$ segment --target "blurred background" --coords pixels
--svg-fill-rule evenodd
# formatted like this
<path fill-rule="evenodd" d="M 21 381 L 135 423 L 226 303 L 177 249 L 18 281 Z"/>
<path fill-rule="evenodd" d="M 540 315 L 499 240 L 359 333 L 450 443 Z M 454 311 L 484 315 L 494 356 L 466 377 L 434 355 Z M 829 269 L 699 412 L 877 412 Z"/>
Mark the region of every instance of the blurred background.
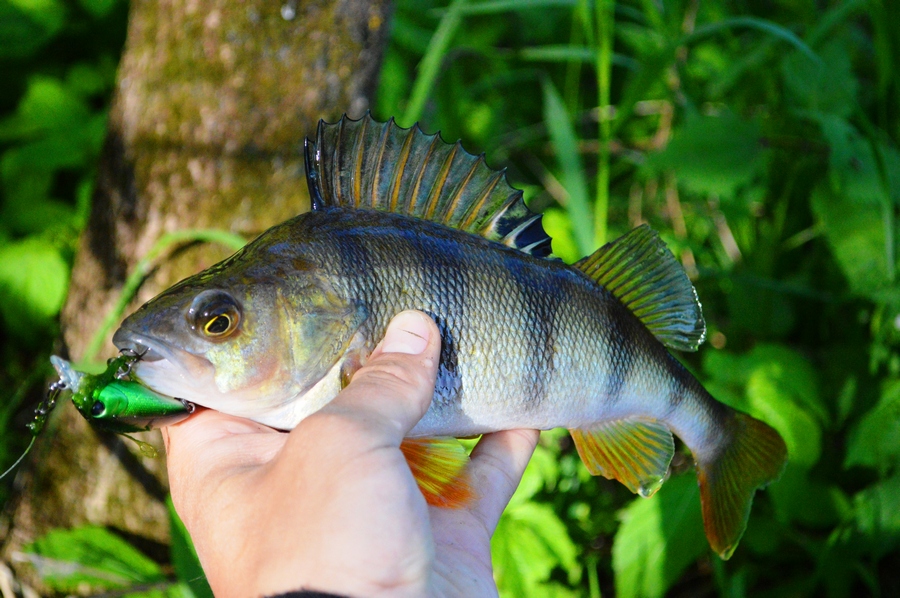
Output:
<path fill-rule="evenodd" d="M 703 535 L 696 479 L 688 453 L 677 454 L 672 477 L 652 499 L 638 499 L 617 483 L 590 478 L 563 430 L 546 433 L 521 486 L 500 524 L 493 543 L 496 576 L 503 596 L 895 596 L 900 594 L 900 298 L 897 261 L 900 170 L 900 4 L 895 0 L 846 1 L 774 0 L 767 2 L 500 0 L 396 1 L 372 110 L 375 117 L 438 132 L 507 171 L 534 211 L 542 211 L 555 253 L 570 263 L 645 221 L 658 231 L 694 280 L 708 324 L 708 340 L 697 353 L 679 356 L 716 398 L 773 425 L 789 444 L 790 464 L 781 479 L 757 496 L 744 540 L 728 563 L 712 554 Z M 0 471 L 13 463 L 30 438 L 24 426 L 45 389 L 78 240 L 87 220 L 116 69 L 126 34 L 128 4 L 122 0 L 0 0 Z M 146 556 L 120 535 L 101 529 L 56 530 L 26 549 L 43 558 L 45 582 L 56 591 L 117 595 L 202 595 L 205 590 L 183 583 L 196 574 L 176 527 L 170 561 Z M 0 504 L 11 498 L 10 478 L 0 482 Z M 298 7 L 287 1 L 281 15 Z"/>

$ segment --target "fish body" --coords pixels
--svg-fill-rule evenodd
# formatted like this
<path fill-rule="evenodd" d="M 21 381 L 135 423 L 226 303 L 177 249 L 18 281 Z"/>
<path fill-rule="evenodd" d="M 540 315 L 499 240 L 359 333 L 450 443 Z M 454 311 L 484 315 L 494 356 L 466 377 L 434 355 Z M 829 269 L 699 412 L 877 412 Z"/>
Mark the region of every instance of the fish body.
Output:
<path fill-rule="evenodd" d="M 716 401 L 665 348 L 696 349 L 705 332 L 697 296 L 679 264 L 651 229 L 642 226 L 573 266 L 546 257 L 550 242 L 517 193 L 482 161 L 415 129 L 407 130 L 365 119 L 321 126 L 315 147 L 307 149 L 307 169 L 314 209 L 267 231 L 231 258 L 174 286 L 129 317 L 113 338 L 118 346 L 145 355 L 133 368 L 140 381 L 158 392 L 288 430 L 332 399 L 367 357 L 396 313 L 414 308 L 432 315 L 442 332 L 442 351 L 434 399 L 410 437 L 467 436 L 512 428 L 568 428 L 590 472 L 618 479 L 643 496 L 651 495 L 665 479 L 674 448 L 672 432 L 683 440 L 697 460 L 707 534 L 713 547 L 727 559 L 744 529 L 754 489 L 775 479 L 786 458 L 783 440 L 769 427 Z"/>

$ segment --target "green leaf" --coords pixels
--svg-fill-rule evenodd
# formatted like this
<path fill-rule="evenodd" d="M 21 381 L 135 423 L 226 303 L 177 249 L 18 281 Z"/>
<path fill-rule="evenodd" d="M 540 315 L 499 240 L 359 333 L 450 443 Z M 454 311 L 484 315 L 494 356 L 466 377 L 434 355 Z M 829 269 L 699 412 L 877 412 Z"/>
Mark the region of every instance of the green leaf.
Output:
<path fill-rule="evenodd" d="M 62 28 L 65 17 L 65 9 L 62 3 L 55 0 L 0 0 L 0 58 L 23 58 L 29 56 L 38 50 Z"/>
<path fill-rule="evenodd" d="M 495 577 L 502 596 L 524 596 L 545 595 L 547 588 L 547 583 L 553 570 L 558 567 L 566 572 L 571 584 L 581 576 L 577 556 L 578 550 L 569 536 L 564 524 L 549 505 L 532 502 L 525 502 L 507 508 L 502 515 L 492 540 L 491 548 Z"/>
<path fill-rule="evenodd" d="M 781 66 L 784 85 L 791 96 L 794 103 L 812 110 L 847 117 L 852 113 L 858 86 L 853 72 L 849 42 L 841 37 L 828 43 L 820 52 L 821 62 L 815 62 L 798 52 L 789 53 L 784 59 Z"/>
<path fill-rule="evenodd" d="M 197 598 L 213 598 L 213 594 L 199 561 L 193 544 L 184 524 L 174 509 L 171 498 L 167 496 L 167 504 L 170 520 L 171 546 L 171 559 L 178 579 L 188 586 L 193 596 Z"/>
<path fill-rule="evenodd" d="M 648 156 L 647 166 L 654 169 L 674 171 L 680 184 L 690 191 L 703 195 L 717 195 L 725 199 L 732 198 L 738 189 L 749 184 L 760 171 L 762 164 L 762 149 L 760 145 L 760 131 L 757 123 L 740 119 L 729 111 L 718 116 L 690 115 L 680 129 L 675 132 L 671 141 L 663 151 Z"/>
<path fill-rule="evenodd" d="M 437 29 L 429 42 L 428 48 L 418 67 L 418 75 L 413 85 L 410 98 L 400 124 L 408 127 L 420 119 L 426 102 L 433 88 L 450 45 L 462 21 L 461 11 L 467 0 L 455 0 L 441 19 Z"/>
<path fill-rule="evenodd" d="M 543 79 L 542 84 L 544 103 L 544 120 L 550 134 L 552 144 L 562 172 L 562 182 L 568 196 L 565 208 L 568 213 L 580 255 L 587 255 L 594 250 L 593 229 L 593 217 L 590 207 L 587 182 L 584 172 L 584 167 L 578 149 L 577 139 L 571 119 L 557 90 L 549 80 Z"/>
<path fill-rule="evenodd" d="M 773 502 L 778 519 L 784 522 L 798 522 L 807 526 L 827 529 L 846 519 L 852 512 L 847 498 L 838 486 L 825 483 L 810 474 L 809 469 L 802 464 L 789 461 L 787 466 L 781 477 L 767 488 L 765 493 Z M 815 496 L 815 501 L 809 498 Z"/>
<path fill-rule="evenodd" d="M 835 193 L 862 206 L 879 206 L 884 199 L 885 190 L 872 143 L 844 118 L 831 114 L 817 112 L 803 113 L 819 124 L 830 147 L 829 160 L 831 171 L 830 179 Z M 900 193 L 900 156 L 896 149 L 879 142 L 877 146 L 886 163 L 887 184 L 894 196 Z"/>
<path fill-rule="evenodd" d="M 896 548 L 900 542 L 900 473 L 860 492 L 854 498 L 857 529 L 868 537 L 869 541 L 876 543 L 878 553 L 883 554 Z"/>
<path fill-rule="evenodd" d="M 25 552 L 44 582 L 59 591 L 74 592 L 83 584 L 105 589 L 124 588 L 132 585 L 158 582 L 166 580 L 159 566 L 120 537 L 99 526 L 86 526 L 67 530 L 59 529 L 53 530 L 25 548 Z"/>
<path fill-rule="evenodd" d="M 107 15 L 115 6 L 118 2 L 118 0 L 79 0 L 80 5 L 88 12 L 97 18 L 101 18 Z"/>
<path fill-rule="evenodd" d="M 863 296 L 873 296 L 890 285 L 891 277 L 885 252 L 885 227 L 881 211 L 871 207 L 863 208 L 836 194 L 829 185 L 821 184 L 813 190 L 811 197 L 812 211 L 822 223 L 828 244 L 849 284 L 852 291 Z"/>
<path fill-rule="evenodd" d="M 758 30 L 768 34 L 774 38 L 784 41 L 795 47 L 806 61 L 815 65 L 821 64 L 820 59 L 811 48 L 790 30 L 772 21 L 753 17 L 733 17 L 698 27 L 692 34 L 686 37 L 683 43 L 690 43 L 721 31 L 738 28 L 749 28 Z"/>
<path fill-rule="evenodd" d="M 849 435 L 847 452 L 844 463 L 845 469 L 855 465 L 873 468 L 884 474 L 892 467 L 900 463 L 900 392 L 900 381 L 892 381 L 883 392 L 878 404 L 864 415 Z"/>
<path fill-rule="evenodd" d="M 45 241 L 33 237 L 0 247 L 0 311 L 10 332 L 25 340 L 33 342 L 42 334 L 49 331 L 62 306 L 68 286 L 69 266 L 56 249 Z"/>
<path fill-rule="evenodd" d="M 557 208 L 549 208 L 543 212 L 542 224 L 545 230 L 552 240 L 552 253 L 567 263 L 572 263 L 583 257 L 579 250 L 575 240 L 571 221 L 568 215 L 564 210 Z"/>
<path fill-rule="evenodd" d="M 38 132 L 56 130 L 64 133 L 73 127 L 78 127 L 90 117 L 90 110 L 83 100 L 67 88 L 61 80 L 52 77 L 34 76 L 29 80 L 27 89 L 17 108 L 15 115 L 0 123 L 0 139 L 7 139 L 32 137 Z"/>
<path fill-rule="evenodd" d="M 616 594 L 619 598 L 662 597 L 688 566 L 708 550 L 703 528 L 697 481 L 693 474 L 672 477 L 652 498 L 635 500 L 622 511 L 622 524 L 615 536 L 612 551 L 612 564 L 615 575 Z"/>
<path fill-rule="evenodd" d="M 818 394 L 815 371 L 806 359 L 792 350 L 776 345 L 762 345 L 743 355 L 730 355 L 722 351 L 704 353 L 703 370 L 714 379 L 707 387 L 719 400 L 766 422 L 775 428 L 783 437 L 788 447 L 789 461 L 806 469 L 818 462 L 821 452 L 822 427 L 831 419 Z M 739 387 L 741 392 L 734 393 L 716 392 L 716 382 Z"/>

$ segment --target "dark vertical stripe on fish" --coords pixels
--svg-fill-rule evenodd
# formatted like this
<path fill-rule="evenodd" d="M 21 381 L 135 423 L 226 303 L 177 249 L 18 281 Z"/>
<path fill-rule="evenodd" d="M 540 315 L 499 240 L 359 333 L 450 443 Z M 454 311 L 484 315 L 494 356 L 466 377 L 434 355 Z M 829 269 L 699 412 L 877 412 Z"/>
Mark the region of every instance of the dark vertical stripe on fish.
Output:
<path fill-rule="evenodd" d="M 376 281 L 373 275 L 373 267 L 369 251 L 360 236 L 353 233 L 352 229 L 343 229 L 339 226 L 332 227 L 336 234 L 319 236 L 318 241 L 332 248 L 325 255 L 334 256 L 332 263 L 333 271 L 339 275 L 337 279 L 345 281 L 353 288 L 348 295 L 362 301 L 369 313 L 373 313 L 371 308 L 378 305 Z M 332 210 L 324 216 L 336 220 L 342 220 L 344 216 L 343 211 Z M 365 324 L 370 333 L 379 335 L 384 332 L 372 329 L 375 322 L 369 321 Z"/>
<path fill-rule="evenodd" d="M 686 383 L 691 376 L 684 366 L 673 357 L 668 354 L 665 363 L 666 368 L 669 374 L 669 383 L 670 387 L 668 401 L 668 405 L 671 410 L 675 410 L 679 407 L 686 397 L 687 393 Z"/>
<path fill-rule="evenodd" d="M 620 398 L 627 382 L 634 365 L 636 344 L 634 324 L 629 319 L 630 315 L 624 307 L 615 299 L 611 297 L 607 303 L 606 323 L 608 327 L 609 348 L 610 352 L 609 359 L 611 365 L 607 385 L 603 393 L 610 404 L 616 403 Z"/>
<path fill-rule="evenodd" d="M 398 235 L 408 244 L 409 250 L 418 260 L 424 283 L 423 296 L 435 302 L 418 308 L 427 310 L 438 325 L 442 337 L 441 355 L 435 391 L 434 407 L 443 407 L 450 404 L 454 404 L 462 389 L 463 381 L 458 368 L 458 342 L 465 318 L 465 310 L 469 306 L 468 267 L 466 258 L 460 251 L 460 246 L 418 234 L 414 228 L 398 229 Z"/>
<path fill-rule="evenodd" d="M 531 391 L 525 398 L 527 407 L 538 408 L 546 397 L 554 370 L 554 357 L 557 332 L 556 314 L 563 299 L 566 289 L 543 278 L 534 276 L 534 271 L 526 271 L 523 261 L 513 254 L 506 254 L 504 261 L 505 270 L 513 280 L 523 303 L 522 308 L 526 324 L 525 335 L 527 346 L 524 355 L 522 388 Z"/>

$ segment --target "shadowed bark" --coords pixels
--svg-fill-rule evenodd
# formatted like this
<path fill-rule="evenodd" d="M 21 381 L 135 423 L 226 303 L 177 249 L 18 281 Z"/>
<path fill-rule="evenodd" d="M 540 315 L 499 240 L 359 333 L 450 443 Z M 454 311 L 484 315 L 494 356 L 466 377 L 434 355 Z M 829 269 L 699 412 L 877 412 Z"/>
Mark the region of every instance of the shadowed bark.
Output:
<path fill-rule="evenodd" d="M 302 158 L 302 137 L 313 134 L 318 119 L 335 120 L 345 112 L 357 119 L 367 109 L 380 63 L 389 10 L 388 0 L 287 2 L 227 0 L 135 0 L 132 4 L 126 48 L 122 58 L 90 221 L 76 258 L 68 299 L 62 315 L 64 342 L 73 360 L 82 359 L 89 341 L 120 296 L 123 279 L 164 233 L 187 228 L 214 228 L 232 231 L 249 239 L 275 224 L 309 208 Z M 71 406 L 61 405 L 36 447 L 28 467 L 18 477 L 13 506 L 0 527 L 4 540 L 3 559 L 14 563 L 19 575 L 33 582 L 32 568 L 22 565 L 21 546 L 53 528 L 92 523 L 119 529 L 145 540 L 146 547 L 163 546 L 168 538 L 164 458 L 144 458 L 133 442 L 93 431 Z M 215 245 L 184 247 L 159 264 L 140 289 L 129 311 L 180 279 L 221 260 L 229 251 Z M 100 358 L 116 354 L 107 338 Z M 158 432 L 141 438 L 159 446 Z"/>

